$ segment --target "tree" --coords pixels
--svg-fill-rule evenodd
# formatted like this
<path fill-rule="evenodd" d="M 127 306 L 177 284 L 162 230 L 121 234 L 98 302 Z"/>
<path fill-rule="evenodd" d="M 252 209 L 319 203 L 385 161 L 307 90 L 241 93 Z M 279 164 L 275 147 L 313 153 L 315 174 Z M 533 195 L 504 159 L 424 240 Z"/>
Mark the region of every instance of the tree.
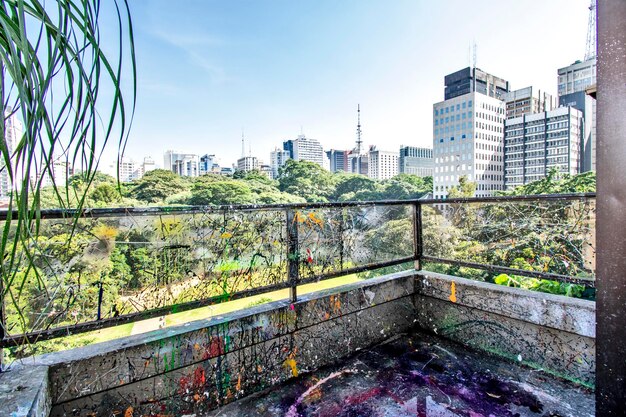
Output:
<path fill-rule="evenodd" d="M 448 192 L 448 198 L 466 198 L 473 197 L 475 193 L 476 189 L 476 183 L 468 181 L 467 175 L 463 175 L 459 177 L 459 185 L 451 187 Z"/>
<path fill-rule="evenodd" d="M 373 179 L 367 177 L 363 175 L 342 172 L 334 174 L 333 179 L 335 185 L 335 189 L 332 195 L 334 201 L 345 201 L 347 196 L 351 196 L 353 199 L 357 192 L 369 191 L 371 192 L 377 190 L 377 182 Z"/>
<path fill-rule="evenodd" d="M 331 174 L 316 163 L 305 161 L 297 161 L 290 159 L 286 163 L 279 171 L 279 190 L 285 192 L 304 198 L 309 202 L 327 202 L 333 191 L 333 183 Z"/>
<path fill-rule="evenodd" d="M 91 199 L 96 203 L 100 203 L 106 206 L 111 204 L 111 203 L 119 201 L 121 196 L 119 190 L 111 184 L 103 183 L 96 186 L 90 195 Z"/>
<path fill-rule="evenodd" d="M 139 200 L 151 203 L 155 203 L 163 200 L 167 197 L 190 189 L 189 183 L 172 171 L 157 169 L 146 173 L 141 179 L 137 181 L 136 185 L 133 191 L 135 197 Z"/>
<path fill-rule="evenodd" d="M 197 181 L 192 188 L 192 195 L 190 201 L 191 205 L 217 205 L 240 204 L 251 204 L 255 203 L 255 198 L 249 186 L 244 182 L 236 180 L 228 180 L 224 181 L 203 183 Z"/>

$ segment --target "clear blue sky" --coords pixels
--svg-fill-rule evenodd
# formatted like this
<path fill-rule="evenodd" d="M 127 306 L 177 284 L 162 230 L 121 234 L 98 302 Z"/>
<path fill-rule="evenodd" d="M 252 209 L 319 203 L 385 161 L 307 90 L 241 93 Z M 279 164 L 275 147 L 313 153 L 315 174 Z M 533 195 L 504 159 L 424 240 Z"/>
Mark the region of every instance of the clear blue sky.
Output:
<path fill-rule="evenodd" d="M 491 0 L 455 1 L 381 0 L 297 0 L 248 1 L 232 0 L 137 0 L 130 2 L 135 31 L 139 81 L 136 117 L 125 155 L 139 160 L 150 154 L 161 165 L 164 151 L 171 148 L 200 154 L 215 153 L 224 165 L 230 165 L 240 156 L 242 127 L 255 155 L 268 162 L 270 150 L 303 131 L 329 148 L 348 149 L 354 145 L 357 102 L 361 105 L 364 144 L 395 151 L 401 145 L 432 146 L 432 104 L 443 99 L 443 75 L 468 66 L 468 49 L 473 40 L 477 45 L 477 67 L 509 81 L 514 89 L 532 85 L 556 94 L 556 70 L 584 56 L 588 17 L 588 0 L 537 0 L 511 1 Z M 103 162 L 112 161 L 116 150 L 111 146 Z"/>

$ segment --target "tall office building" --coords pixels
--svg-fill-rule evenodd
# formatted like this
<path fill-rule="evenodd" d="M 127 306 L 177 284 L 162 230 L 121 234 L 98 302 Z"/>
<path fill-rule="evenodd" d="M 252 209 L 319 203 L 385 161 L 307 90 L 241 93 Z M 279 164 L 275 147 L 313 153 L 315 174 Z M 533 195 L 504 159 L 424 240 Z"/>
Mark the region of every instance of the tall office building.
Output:
<path fill-rule="evenodd" d="M 338 150 L 332 149 L 325 152 L 329 160 L 329 170 L 332 172 L 349 171 L 348 158 L 350 152 L 346 150 Z"/>
<path fill-rule="evenodd" d="M 148 172 L 157 169 L 155 161 L 150 157 L 148 156 L 149 157 L 144 157 L 143 163 L 141 165 L 141 176 L 146 175 L 144 174 Z"/>
<path fill-rule="evenodd" d="M 399 173 L 398 168 L 398 152 L 386 151 L 378 150 L 375 146 L 371 146 L 368 155 L 368 177 L 379 180 L 389 179 L 395 176 Z"/>
<path fill-rule="evenodd" d="M 596 100 L 584 93 L 586 90 L 596 84 L 596 57 L 583 62 L 577 61 L 569 66 L 558 69 L 558 84 L 559 106 L 571 106 L 583 112 L 584 122 L 584 134 L 581 139 L 581 143 L 582 159 L 581 168 L 583 172 L 596 170 Z"/>
<path fill-rule="evenodd" d="M 460 80 L 460 73 L 473 74 L 477 72 L 469 68 L 446 76 L 446 95 L 447 99 L 433 105 L 433 155 L 434 159 L 433 194 L 435 198 L 445 199 L 450 188 L 457 185 L 460 176 L 466 176 L 468 180 L 476 183 L 477 187 L 475 195 L 479 197 L 492 195 L 494 191 L 504 189 L 503 166 L 504 123 L 506 112 L 505 103 L 499 98 L 508 91 L 508 82 L 480 71 L 480 78 L 486 82 L 476 83 L 476 90 L 460 95 L 452 93 L 456 91 L 465 91 L 465 87 L 448 90 L 453 84 L 449 79 Z"/>
<path fill-rule="evenodd" d="M 561 107 L 554 110 L 533 114 L 529 114 L 514 118 L 505 120 L 505 172 L 505 187 L 508 189 L 544 178 L 551 169 L 556 169 L 561 173 L 574 175 L 580 172 L 580 146 L 583 123 L 582 112 L 572 107 Z"/>
<path fill-rule="evenodd" d="M 178 151 L 169 150 L 165 152 L 164 159 L 164 169 L 174 172 L 181 176 L 195 177 L 199 175 L 199 159 L 198 155 L 178 152 Z"/>
<path fill-rule="evenodd" d="M 277 179 L 279 175 L 279 171 L 282 166 L 284 166 L 287 160 L 290 159 L 290 154 L 288 150 L 283 150 L 276 148 L 270 152 L 270 162 L 271 174 L 270 179 Z"/>
<path fill-rule="evenodd" d="M 543 91 L 535 89 L 532 86 L 512 91 L 503 94 L 502 98 L 506 103 L 506 118 L 515 118 L 527 114 L 538 113 L 555 109 L 557 106 L 556 99 L 551 95 Z"/>
<path fill-rule="evenodd" d="M 239 171 L 247 172 L 255 170 L 259 170 L 261 165 L 257 157 L 249 156 L 243 156 L 237 160 L 236 170 Z"/>
<path fill-rule="evenodd" d="M 67 184 L 67 180 L 73 175 L 73 171 L 71 162 L 69 162 L 65 156 L 58 156 L 60 157 L 55 157 L 49 170 L 45 170 L 36 174 L 32 177 L 32 181 L 36 183 L 36 182 L 40 181 L 41 186 L 43 187 L 55 185 L 57 187 L 63 187 Z"/>
<path fill-rule="evenodd" d="M 283 149 L 289 152 L 289 157 L 297 161 L 307 161 L 316 163 L 323 167 L 324 167 L 324 152 L 321 144 L 316 139 L 308 138 L 304 135 L 298 135 L 297 139 L 285 141 L 283 144 Z"/>
<path fill-rule="evenodd" d="M 16 148 L 23 134 L 23 126 L 14 113 L 11 117 L 6 117 L 11 113 L 12 109 L 7 109 L 5 117 L 5 139 L 9 154 L 12 155 Z M 0 158 L 0 197 L 8 197 L 13 189 L 20 187 L 22 183 L 22 179 L 17 167 L 13 167 L 13 173 L 14 183 L 12 183 L 10 174 L 7 167 L 5 166 L 3 158 Z"/>
<path fill-rule="evenodd" d="M 477 68 L 468 67 L 445 76 L 444 80 L 445 86 L 444 99 L 446 100 L 461 96 L 473 92 L 477 92 L 487 96 L 500 99 L 505 93 L 509 92 L 509 82 L 485 72 Z"/>
<path fill-rule="evenodd" d="M 411 174 L 423 177 L 433 175 L 434 164 L 433 157 L 433 150 L 429 148 L 423 148 L 408 146 L 401 146 L 399 153 L 399 173 Z"/>
<path fill-rule="evenodd" d="M 590 86 L 596 83 L 596 65 L 597 67 L 596 57 L 585 62 L 577 61 L 568 66 L 558 69 L 558 95 L 561 96 L 572 93 L 583 91 Z"/>
<path fill-rule="evenodd" d="M 119 182 L 130 182 L 135 180 L 139 178 L 143 175 L 140 165 L 133 160 L 128 158 L 122 157 L 118 162 L 118 167 L 117 172 L 119 175 Z"/>

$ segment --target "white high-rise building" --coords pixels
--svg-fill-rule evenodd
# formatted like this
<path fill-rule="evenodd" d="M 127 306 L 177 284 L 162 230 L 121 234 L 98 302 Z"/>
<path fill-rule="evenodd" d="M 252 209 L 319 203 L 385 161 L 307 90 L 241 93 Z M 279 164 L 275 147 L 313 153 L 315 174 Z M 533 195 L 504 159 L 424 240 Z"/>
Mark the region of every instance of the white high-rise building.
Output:
<path fill-rule="evenodd" d="M 174 172 L 181 176 L 195 177 L 199 175 L 199 156 L 195 154 L 182 153 L 177 151 L 169 150 L 165 152 L 164 159 L 164 169 Z"/>
<path fill-rule="evenodd" d="M 238 159 L 237 162 L 237 168 L 236 166 L 237 171 L 250 172 L 248 171 L 259 170 L 261 165 L 257 157 L 249 156 L 245 156 Z"/>
<path fill-rule="evenodd" d="M 379 180 L 390 179 L 398 174 L 398 160 L 399 154 L 397 152 L 377 150 L 375 146 L 371 146 L 368 155 L 368 177 Z"/>
<path fill-rule="evenodd" d="M 461 176 L 466 176 L 468 180 L 477 184 L 475 196 L 479 197 L 492 195 L 492 192 L 504 189 L 503 161 L 504 131 L 504 120 L 506 116 L 506 106 L 504 101 L 478 92 L 471 92 L 434 104 L 433 109 L 433 155 L 434 159 L 433 194 L 435 198 L 445 199 L 450 188 L 457 185 Z"/>
<path fill-rule="evenodd" d="M 31 177 L 31 181 L 35 183 L 41 179 L 41 186 L 43 187 L 55 185 L 57 187 L 63 187 L 66 185 L 69 178 L 73 173 L 72 165 L 65 156 L 55 157 L 49 170 L 45 170 Z"/>
<path fill-rule="evenodd" d="M 308 138 L 304 135 L 298 135 L 297 139 L 286 141 L 284 144 L 283 148 L 290 152 L 290 157 L 297 161 L 308 161 L 316 163 L 323 167 L 324 167 L 324 154 L 323 147 L 317 139 Z"/>
<path fill-rule="evenodd" d="M 132 159 L 123 157 L 119 160 L 118 165 L 118 173 L 120 182 L 131 182 L 141 177 L 140 168 L 138 164 Z"/>
<path fill-rule="evenodd" d="M 8 109 L 5 118 L 5 139 L 9 154 L 12 155 L 21 139 L 23 132 L 23 126 L 14 113 L 11 117 L 7 117 L 10 113 L 12 109 Z M 11 182 L 11 177 L 9 174 L 8 169 L 4 164 L 3 158 L 0 158 L 0 197 L 7 197 L 11 194 L 11 190 L 21 186 L 22 180 L 17 168 L 13 166 L 13 176 L 15 180 L 15 184 Z"/>
<path fill-rule="evenodd" d="M 142 163 L 140 168 L 141 170 L 141 178 L 146 173 L 153 170 L 157 169 L 155 161 L 150 157 L 148 156 L 149 157 L 144 157 L 143 163 Z"/>
<path fill-rule="evenodd" d="M 279 169 L 284 166 L 287 160 L 290 159 L 290 152 L 287 150 L 283 150 L 276 148 L 270 152 L 271 179 L 277 179 L 279 175 Z"/>

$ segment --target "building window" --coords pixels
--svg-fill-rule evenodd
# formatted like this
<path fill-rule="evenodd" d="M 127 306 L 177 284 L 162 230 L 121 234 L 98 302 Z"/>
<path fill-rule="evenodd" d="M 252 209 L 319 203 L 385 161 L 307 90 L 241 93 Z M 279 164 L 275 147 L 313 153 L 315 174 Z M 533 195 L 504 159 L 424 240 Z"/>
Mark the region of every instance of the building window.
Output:
<path fill-rule="evenodd" d="M 472 100 L 469 100 L 468 103 L 468 107 L 470 107 L 471 109 L 472 105 Z"/>

